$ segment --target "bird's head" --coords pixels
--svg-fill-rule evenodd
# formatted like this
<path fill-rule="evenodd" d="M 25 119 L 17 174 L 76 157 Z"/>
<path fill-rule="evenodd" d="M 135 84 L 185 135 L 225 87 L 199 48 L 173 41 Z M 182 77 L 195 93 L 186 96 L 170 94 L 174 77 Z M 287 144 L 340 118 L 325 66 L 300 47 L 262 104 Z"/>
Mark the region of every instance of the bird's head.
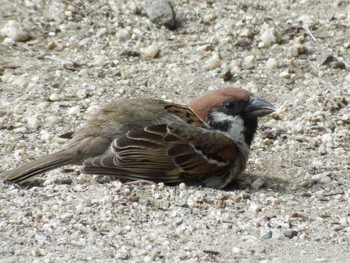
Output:
<path fill-rule="evenodd" d="M 250 92 L 246 90 L 238 88 L 223 88 L 211 92 L 191 101 L 189 106 L 198 116 L 204 120 L 213 128 L 228 133 L 232 139 L 238 142 L 244 141 L 249 147 L 257 128 L 258 118 L 271 113 L 274 111 L 274 106 L 268 102 L 256 97 Z"/>

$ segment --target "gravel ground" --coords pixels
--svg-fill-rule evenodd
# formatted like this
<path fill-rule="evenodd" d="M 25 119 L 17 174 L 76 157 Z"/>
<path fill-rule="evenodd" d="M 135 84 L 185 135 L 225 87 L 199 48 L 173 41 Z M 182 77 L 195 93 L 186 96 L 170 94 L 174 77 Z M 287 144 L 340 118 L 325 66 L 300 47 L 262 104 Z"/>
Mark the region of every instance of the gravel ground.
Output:
<path fill-rule="evenodd" d="M 94 1 L 4 0 L 0 12 L 0 173 L 62 147 L 64 140 L 58 136 L 83 125 L 89 111 L 110 100 L 122 97 L 156 97 L 182 103 L 206 91 L 225 86 L 243 87 L 276 105 L 276 113 L 263 119 L 253 145 L 247 171 L 237 183 L 225 191 L 185 186 L 168 187 L 161 184 L 123 184 L 110 178 L 81 175 L 77 167 L 66 167 L 34 179 L 23 188 L 0 184 L 0 262 L 241 262 L 350 262 L 350 76 L 349 72 L 350 50 L 350 1 L 223 1 L 196 1 L 174 0 L 172 4 L 176 15 L 175 21 L 170 7 L 164 1 L 159 8 L 153 3 L 110 0 Z M 162 12 L 167 16 L 165 20 L 153 17 Z"/>

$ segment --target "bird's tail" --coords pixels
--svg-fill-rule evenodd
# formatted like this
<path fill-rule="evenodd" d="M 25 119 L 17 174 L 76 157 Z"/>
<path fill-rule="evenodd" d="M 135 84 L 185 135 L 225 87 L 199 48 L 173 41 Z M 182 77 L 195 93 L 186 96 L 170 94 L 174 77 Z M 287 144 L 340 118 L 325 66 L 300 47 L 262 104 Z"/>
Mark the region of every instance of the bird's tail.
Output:
<path fill-rule="evenodd" d="M 13 183 L 19 183 L 33 176 L 38 175 L 43 173 L 60 167 L 68 164 L 72 164 L 73 162 L 72 158 L 72 154 L 65 149 L 60 151 L 40 158 L 31 162 L 18 167 L 5 173 L 1 174 L 1 178 L 4 182 Z"/>

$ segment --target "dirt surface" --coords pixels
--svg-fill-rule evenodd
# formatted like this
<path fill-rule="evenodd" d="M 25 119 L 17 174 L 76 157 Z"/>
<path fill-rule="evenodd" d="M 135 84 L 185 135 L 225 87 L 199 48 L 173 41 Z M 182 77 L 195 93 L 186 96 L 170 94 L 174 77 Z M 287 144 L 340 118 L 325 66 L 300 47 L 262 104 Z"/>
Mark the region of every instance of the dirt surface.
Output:
<path fill-rule="evenodd" d="M 245 174 L 235 185 L 225 191 L 192 187 L 139 184 L 125 184 L 102 177 L 80 175 L 78 167 L 66 167 L 36 178 L 24 188 L 0 184 L 0 254 L 1 262 L 247 262 L 350 262 L 350 77 L 348 63 L 350 59 L 350 1 L 173 1 L 177 29 L 171 30 L 150 21 L 144 10 L 145 1 L 44 1 L 38 0 L 4 1 L 0 11 L 0 127 L 0 173 L 62 147 L 65 141 L 58 136 L 83 125 L 88 113 L 100 105 L 117 98 L 132 98 L 156 97 L 182 103 L 206 91 L 226 86 L 243 87 L 276 105 L 276 113 L 261 120 Z M 17 21 L 22 28 L 15 29 L 11 20 Z"/>

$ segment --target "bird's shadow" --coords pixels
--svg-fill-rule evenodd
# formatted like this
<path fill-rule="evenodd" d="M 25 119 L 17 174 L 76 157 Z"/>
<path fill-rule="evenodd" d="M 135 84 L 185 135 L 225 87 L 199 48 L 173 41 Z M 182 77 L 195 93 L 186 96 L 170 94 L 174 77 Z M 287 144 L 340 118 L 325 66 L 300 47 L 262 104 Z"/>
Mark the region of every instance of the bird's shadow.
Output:
<path fill-rule="evenodd" d="M 240 191 L 258 192 L 263 190 L 267 190 L 275 192 L 289 192 L 295 188 L 292 182 L 279 178 L 267 176 L 264 176 L 253 174 L 244 173 L 238 178 L 222 190 L 230 192 L 239 190 Z M 45 186 L 45 179 L 38 177 L 36 178 L 32 178 L 19 184 L 13 184 L 15 187 L 23 189 L 29 189 L 35 187 L 41 188 Z M 70 176 L 66 176 L 56 180 L 53 183 L 60 185 L 70 185 L 79 184 L 74 179 L 74 175 Z M 93 179 L 96 183 L 101 184 L 106 184 L 119 179 L 108 176 L 98 176 Z M 135 183 L 138 184 L 151 184 L 154 182 L 139 181 L 135 182 L 130 181 L 122 183 L 131 184 Z M 66 173 L 71 172 L 78 174 L 80 173 L 69 168 L 69 171 L 62 171 Z M 256 185 L 253 183 L 260 179 L 260 182 Z M 178 187 L 178 185 L 172 185 L 169 187 Z"/>
<path fill-rule="evenodd" d="M 294 183 L 280 178 L 268 176 L 264 176 L 253 174 L 243 173 L 242 175 L 226 187 L 224 190 L 229 191 L 241 190 L 241 191 L 245 190 L 249 190 L 249 192 L 258 192 L 264 189 L 267 189 L 271 191 L 278 192 L 290 192 L 290 189 L 294 189 Z M 253 183 L 260 179 L 262 180 L 256 185 Z"/>

